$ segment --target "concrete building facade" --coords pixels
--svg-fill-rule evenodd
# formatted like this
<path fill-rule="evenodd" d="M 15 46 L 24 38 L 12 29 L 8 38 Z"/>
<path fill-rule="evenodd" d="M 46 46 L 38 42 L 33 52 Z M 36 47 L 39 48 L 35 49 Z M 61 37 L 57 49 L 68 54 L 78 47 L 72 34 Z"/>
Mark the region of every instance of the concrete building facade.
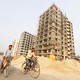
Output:
<path fill-rule="evenodd" d="M 69 20 L 61 11 L 54 3 L 50 8 L 41 15 L 39 19 L 39 25 L 37 37 L 37 43 L 36 48 L 39 53 L 52 53 L 58 55 L 63 55 L 68 56 L 75 55 L 74 43 L 73 30 L 73 26 L 71 22 Z"/>
<path fill-rule="evenodd" d="M 18 56 L 17 55 L 18 50 L 19 40 L 15 39 L 17 40 L 14 40 L 12 44 L 13 48 L 13 52 L 14 56 Z"/>
<path fill-rule="evenodd" d="M 18 54 L 22 54 L 20 55 L 25 54 L 29 51 L 27 50 L 29 50 L 34 47 L 35 47 L 35 36 L 27 32 L 23 32 L 21 35 L 19 42 L 18 50 Z"/>

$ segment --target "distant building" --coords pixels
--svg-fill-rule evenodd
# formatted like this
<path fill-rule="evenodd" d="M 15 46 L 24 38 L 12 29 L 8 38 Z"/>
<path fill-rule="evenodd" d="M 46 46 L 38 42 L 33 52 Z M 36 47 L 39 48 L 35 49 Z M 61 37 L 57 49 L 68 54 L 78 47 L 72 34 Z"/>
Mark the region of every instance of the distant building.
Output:
<path fill-rule="evenodd" d="M 18 50 L 19 40 L 14 40 L 12 44 L 13 46 L 13 53 L 16 57 Z"/>
<path fill-rule="evenodd" d="M 39 21 L 39 25 L 37 37 L 37 43 L 36 48 L 39 53 L 46 53 L 44 54 L 52 53 L 58 55 L 69 57 L 71 57 L 75 55 L 74 41 L 73 32 L 73 26 L 71 22 L 69 20 L 62 12 L 54 3 L 53 5 L 40 16 Z"/>
<path fill-rule="evenodd" d="M 28 51 L 29 50 L 34 47 L 35 47 L 35 38 L 37 38 L 33 35 L 27 32 L 23 32 L 21 35 L 19 42 L 18 50 L 18 54 L 22 54 L 20 55 L 27 53 Z"/>

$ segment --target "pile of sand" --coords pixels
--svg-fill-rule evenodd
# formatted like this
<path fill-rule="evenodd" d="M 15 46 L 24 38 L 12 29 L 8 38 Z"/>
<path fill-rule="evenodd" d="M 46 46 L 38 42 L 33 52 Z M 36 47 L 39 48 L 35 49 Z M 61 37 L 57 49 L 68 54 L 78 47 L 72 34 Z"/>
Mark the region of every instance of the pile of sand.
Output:
<path fill-rule="evenodd" d="M 39 57 L 39 62 L 41 66 L 41 68 L 44 68 L 54 70 L 60 72 L 65 73 L 69 72 L 67 73 L 76 73 L 74 72 L 79 73 L 80 73 L 80 63 L 74 60 L 70 60 L 56 61 L 50 60 L 49 58 Z"/>
<path fill-rule="evenodd" d="M 75 73 L 80 73 L 80 63 L 74 60 L 68 60 L 58 61 L 54 61 L 46 57 L 38 57 L 38 62 L 40 65 L 41 69 L 48 69 L 59 72 L 65 73 L 69 72 L 67 73 L 72 73 L 70 72 Z M 25 60 L 25 57 L 23 56 L 19 56 L 21 57 L 16 57 L 14 60 L 13 58 L 12 65 L 14 65 L 18 68 L 21 68 L 21 66 Z M 2 59 L 2 56 L 0 56 L 0 59 Z"/>
<path fill-rule="evenodd" d="M 51 70 L 63 73 L 80 73 L 80 63 L 74 60 L 68 60 L 58 61 L 54 61 L 46 57 L 38 57 L 38 63 L 39 63 L 42 70 L 44 69 Z M 22 63 L 25 61 L 25 58 L 22 56 L 17 59 L 13 61 L 14 65 L 17 64 L 15 65 L 19 68 L 21 68 Z"/>
<path fill-rule="evenodd" d="M 4 56 L 0 56 L 1 61 L 2 59 L 2 57 Z"/>
<path fill-rule="evenodd" d="M 38 57 L 38 62 L 40 65 L 41 69 L 41 73 L 39 77 L 40 78 L 35 79 L 37 80 L 80 80 L 80 63 L 74 60 L 63 60 L 62 62 L 60 61 L 54 61 L 46 57 Z M 25 60 L 25 57 L 22 56 L 14 58 L 11 64 L 12 64 L 11 70 L 12 68 L 12 70 L 9 76 L 6 80 L 35 80 L 32 78 L 31 77 L 31 76 L 27 74 L 28 75 L 23 75 L 21 71 L 21 66 Z M 4 76 L 2 75 L 4 74 L 0 74 L 0 80 L 5 80 Z M 0 59 L 2 59 L 2 56 L 0 56 Z"/>
<path fill-rule="evenodd" d="M 15 64 L 15 67 L 21 69 L 21 67 L 25 60 L 25 57 L 23 56 L 19 56 L 21 57 L 17 57 L 17 58 L 12 60 L 12 65 L 14 66 Z"/>

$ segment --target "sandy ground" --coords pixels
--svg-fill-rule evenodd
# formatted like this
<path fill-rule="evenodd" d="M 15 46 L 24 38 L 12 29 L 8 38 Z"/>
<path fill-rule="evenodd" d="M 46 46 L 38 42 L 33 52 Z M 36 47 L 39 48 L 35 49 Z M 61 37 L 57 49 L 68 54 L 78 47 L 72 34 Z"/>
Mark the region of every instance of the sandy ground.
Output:
<path fill-rule="evenodd" d="M 66 60 L 61 62 L 59 61 L 54 61 L 47 58 L 42 57 L 38 57 L 38 59 L 41 69 L 41 74 L 40 75 L 36 80 L 80 80 L 80 63 L 76 62 L 78 61 L 72 60 Z M 25 75 L 24 74 L 23 75 L 21 71 L 21 67 L 22 63 L 26 60 L 25 59 L 22 55 L 21 57 L 17 59 L 12 61 L 11 69 L 10 76 L 9 74 L 8 78 L 4 78 L 3 74 L 0 74 L 0 80 L 34 80 L 36 79 L 31 78 L 30 74 L 29 73 Z M 0 58 L 1 59 L 2 59 L 1 55 Z"/>

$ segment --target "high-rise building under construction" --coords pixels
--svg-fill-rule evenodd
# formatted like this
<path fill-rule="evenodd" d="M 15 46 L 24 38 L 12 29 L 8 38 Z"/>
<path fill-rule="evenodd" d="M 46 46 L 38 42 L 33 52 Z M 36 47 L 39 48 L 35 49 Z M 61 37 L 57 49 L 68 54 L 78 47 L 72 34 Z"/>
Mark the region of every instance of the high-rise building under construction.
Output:
<path fill-rule="evenodd" d="M 58 55 L 62 55 L 62 56 L 64 55 L 70 57 L 74 55 L 75 55 L 74 43 L 73 30 L 73 26 L 72 24 L 66 16 L 67 15 L 64 15 L 60 9 L 54 4 L 42 14 L 39 19 L 39 25 L 37 37 L 37 43 L 36 47 L 38 52 L 41 53 L 46 53 L 44 54 L 48 53 L 52 53 Z"/>

